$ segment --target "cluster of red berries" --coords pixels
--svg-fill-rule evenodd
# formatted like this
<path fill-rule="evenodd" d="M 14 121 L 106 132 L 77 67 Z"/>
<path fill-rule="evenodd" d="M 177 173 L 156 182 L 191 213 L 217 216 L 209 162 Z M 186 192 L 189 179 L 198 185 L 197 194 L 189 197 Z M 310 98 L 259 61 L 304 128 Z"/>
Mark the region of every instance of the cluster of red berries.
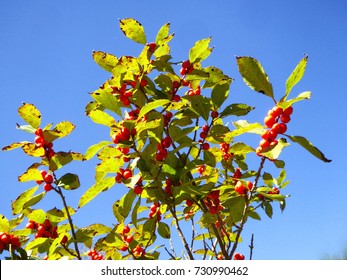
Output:
<path fill-rule="evenodd" d="M 172 183 L 171 178 L 170 180 L 169 178 L 165 180 L 164 192 L 165 191 L 170 197 L 172 194 L 171 188 L 173 185 L 173 181 Z"/>
<path fill-rule="evenodd" d="M 51 142 L 46 142 L 46 140 L 45 140 L 42 128 L 38 128 L 37 130 L 36 128 L 35 134 L 36 136 L 34 141 L 37 147 L 41 147 L 44 148 L 46 157 L 51 158 L 55 155 L 55 151 L 53 149 L 53 143 Z"/>
<path fill-rule="evenodd" d="M 135 258 L 139 258 L 144 256 L 145 254 L 145 249 L 138 245 L 134 248 L 133 247 L 132 253 Z"/>
<path fill-rule="evenodd" d="M 131 136 L 134 137 L 136 135 L 136 131 L 135 127 L 131 132 L 127 127 L 123 126 L 122 127 L 118 132 L 113 135 L 112 136 L 112 140 L 115 144 L 119 144 L 121 140 L 122 141 L 129 141 Z"/>
<path fill-rule="evenodd" d="M 44 170 L 41 170 L 40 172 L 42 176 L 42 180 L 37 180 L 36 183 L 40 185 L 40 184 L 45 183 L 43 187 L 46 192 L 47 192 L 53 189 L 52 182 L 53 184 L 54 179 L 52 175 L 48 173 Z"/>
<path fill-rule="evenodd" d="M 192 88 L 189 90 L 187 94 L 188 94 L 188 96 L 202 95 L 201 94 L 201 89 L 200 84 L 196 89 L 192 89 Z"/>
<path fill-rule="evenodd" d="M 134 240 L 134 236 L 132 235 L 128 235 L 129 231 L 130 233 L 130 228 L 127 224 L 126 227 L 125 225 L 122 231 L 122 233 L 124 244 L 120 249 L 120 250 L 124 252 L 128 250 L 129 246 L 130 243 Z"/>
<path fill-rule="evenodd" d="M 220 198 L 219 200 L 220 192 L 219 190 L 213 190 L 215 191 L 210 192 L 205 199 L 205 203 L 211 214 L 217 214 L 218 212 L 219 211 L 224 209 L 224 208 L 220 203 Z"/>
<path fill-rule="evenodd" d="M 287 130 L 287 124 L 291 119 L 291 115 L 293 112 L 293 108 L 289 107 L 284 110 L 278 106 L 274 106 L 271 110 L 270 109 L 267 115 L 264 119 L 264 123 L 268 129 L 261 135 L 262 139 L 259 144 L 259 146 L 256 150 L 257 155 L 261 156 L 262 152 L 266 151 L 266 149 L 274 147 L 278 144 L 277 138 L 278 134 L 284 134 Z"/>
<path fill-rule="evenodd" d="M 209 133 L 210 127 L 206 124 L 202 126 L 202 132 L 200 133 L 200 137 L 201 139 L 197 142 L 201 143 L 201 148 L 204 150 L 209 150 L 210 148 L 210 147 L 209 143 L 205 142 L 204 142 L 207 136 L 208 136 L 208 131 Z"/>
<path fill-rule="evenodd" d="M 194 70 L 194 66 L 191 64 L 190 60 L 187 60 L 182 63 L 182 68 L 180 69 L 180 73 L 182 76 L 186 76 L 185 75 L 190 73 Z"/>
<path fill-rule="evenodd" d="M 21 245 L 18 237 L 13 235 L 14 234 L 3 233 L 5 232 L 0 232 L 0 255 L 3 251 L 4 250 L 9 250 L 9 245 L 10 245 L 15 248 L 19 248 L 20 246 Z"/>
<path fill-rule="evenodd" d="M 197 170 L 200 175 L 203 175 L 206 169 L 205 165 L 201 165 L 197 167 Z"/>
<path fill-rule="evenodd" d="M 239 195 L 243 195 L 247 194 L 247 192 L 252 190 L 253 186 L 253 183 L 249 181 L 244 182 L 238 181 L 237 182 L 235 186 L 235 193 L 236 191 Z"/>
<path fill-rule="evenodd" d="M 91 257 L 92 260 L 103 260 L 104 258 L 104 256 L 103 255 L 98 253 L 95 249 L 92 249 L 88 251 L 87 254 L 87 255 Z"/>
<path fill-rule="evenodd" d="M 235 185 L 235 192 L 239 194 L 239 195 L 243 195 L 247 194 L 247 192 L 252 190 L 253 188 L 253 184 L 252 182 L 248 181 L 243 182 L 238 180 L 239 179 L 242 177 L 242 173 L 240 169 L 241 168 L 236 168 L 236 169 L 233 175 L 232 176 L 233 179 L 237 180 L 236 184 Z"/>
<path fill-rule="evenodd" d="M 166 159 L 168 152 L 167 148 L 168 149 L 171 146 L 172 142 L 172 140 L 170 136 L 166 136 L 166 137 L 162 139 L 160 143 L 158 143 L 157 148 L 156 160 L 158 161 L 162 161 Z"/>
<path fill-rule="evenodd" d="M 171 96 L 172 94 L 172 101 L 178 102 L 182 99 L 181 98 L 177 93 L 177 92 L 181 85 L 181 82 L 175 81 L 173 81 L 172 84 L 172 90 L 169 92 L 168 92 Z"/>
<path fill-rule="evenodd" d="M 143 189 L 142 176 L 138 181 L 134 187 L 134 190 L 135 194 L 140 195 L 142 193 Z"/>
<path fill-rule="evenodd" d="M 39 237 L 48 238 L 52 238 L 54 239 L 58 237 L 57 228 L 58 230 L 57 226 L 54 226 L 54 228 L 48 219 L 46 219 L 43 224 L 39 224 L 31 220 L 30 219 L 26 226 L 27 229 L 37 230 L 37 232 L 35 234 L 35 238 L 41 238 Z M 66 243 L 67 239 L 67 236 L 65 242 L 62 241 L 62 243 Z"/>
<path fill-rule="evenodd" d="M 126 180 L 131 178 L 133 174 L 132 175 L 132 170 L 128 168 L 126 169 L 120 168 L 119 172 L 117 172 L 115 179 L 115 180 L 117 183 L 121 183 L 123 179 Z"/>
<path fill-rule="evenodd" d="M 229 153 L 230 144 L 223 142 L 221 143 L 220 144 L 220 149 L 222 152 L 223 159 L 226 161 L 228 161 L 229 158 L 233 156 L 233 154 L 231 153 Z"/>
<path fill-rule="evenodd" d="M 158 202 L 156 202 L 152 204 L 150 208 L 149 218 L 154 218 L 152 217 L 156 216 L 158 222 L 159 221 L 162 219 L 161 214 L 162 214 L 159 208 L 160 207 L 160 203 Z"/>
<path fill-rule="evenodd" d="M 270 191 L 267 192 L 267 194 L 280 194 L 280 190 L 276 187 L 274 188 Z M 262 194 L 258 194 L 258 198 L 262 200 L 265 198 Z"/>
<path fill-rule="evenodd" d="M 133 110 L 126 114 L 128 115 L 125 117 L 125 120 L 137 120 L 138 116 L 140 112 L 140 110 L 141 109 L 137 108 Z"/>
<path fill-rule="evenodd" d="M 166 115 L 163 115 L 164 119 L 164 127 L 168 127 L 169 124 L 173 116 L 173 113 L 169 111 L 164 114 Z"/>
<path fill-rule="evenodd" d="M 131 102 L 130 99 L 132 97 L 133 93 L 133 89 L 137 87 L 138 83 L 141 87 L 143 87 L 147 86 L 148 83 L 146 79 L 141 79 L 143 80 L 139 81 L 138 76 L 135 76 L 135 80 L 133 81 L 125 81 L 120 88 L 113 86 L 109 86 L 109 87 L 111 90 L 111 94 L 119 96 L 119 100 L 123 103 L 124 106 L 129 106 Z M 130 86 L 129 88 L 127 87 Z"/>
<path fill-rule="evenodd" d="M 244 260 L 245 258 L 245 256 L 243 254 L 237 253 L 234 255 L 234 260 Z"/>

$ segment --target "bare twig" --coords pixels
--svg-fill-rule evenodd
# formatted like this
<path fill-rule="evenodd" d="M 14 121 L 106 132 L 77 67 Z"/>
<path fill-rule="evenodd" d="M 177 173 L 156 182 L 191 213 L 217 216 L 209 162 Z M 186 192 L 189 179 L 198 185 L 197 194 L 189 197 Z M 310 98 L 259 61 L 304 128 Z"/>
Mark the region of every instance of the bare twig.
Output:
<path fill-rule="evenodd" d="M 252 260 L 253 255 L 254 243 L 254 235 L 252 232 L 251 241 L 251 242 L 249 246 L 250 250 L 250 258 L 248 259 Z"/>

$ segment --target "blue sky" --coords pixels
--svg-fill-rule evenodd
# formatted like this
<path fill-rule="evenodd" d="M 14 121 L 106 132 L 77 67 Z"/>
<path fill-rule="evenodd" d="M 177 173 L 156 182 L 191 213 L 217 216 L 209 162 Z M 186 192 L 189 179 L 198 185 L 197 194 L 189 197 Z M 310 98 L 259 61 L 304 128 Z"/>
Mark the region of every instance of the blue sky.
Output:
<path fill-rule="evenodd" d="M 95 124 L 84 115 L 84 105 L 91 100 L 87 93 L 96 89 L 109 75 L 95 64 L 91 57 L 92 50 L 101 50 L 117 55 L 137 55 L 141 47 L 125 38 L 119 29 L 118 19 L 132 17 L 141 22 L 146 30 L 148 41 L 154 41 L 157 30 L 167 22 L 171 22 L 171 31 L 176 34 L 171 44 L 172 54 L 177 61 L 187 59 L 189 49 L 197 40 L 212 36 L 213 53 L 203 65 L 215 65 L 235 79 L 231 87 L 231 102 L 245 102 L 258 108 L 250 116 L 251 120 L 260 120 L 273 105 L 270 100 L 250 90 L 243 82 L 237 71 L 235 56 L 245 55 L 255 57 L 261 62 L 270 78 L 278 97 L 285 91 L 284 84 L 288 76 L 306 52 L 309 56 L 307 71 L 302 81 L 293 89 L 292 96 L 306 90 L 312 91 L 312 100 L 298 103 L 288 130 L 288 134 L 305 136 L 334 160 L 328 164 L 321 162 L 293 143 L 281 156 L 286 162 L 287 176 L 292 182 L 283 192 L 290 195 L 285 212 L 276 211 L 272 220 L 264 216 L 262 222 L 249 222 L 243 235 L 245 242 L 238 248 L 248 256 L 248 246 L 251 234 L 255 234 L 255 248 L 253 253 L 255 259 L 319 259 L 327 255 L 338 255 L 347 244 L 347 211 L 345 195 L 346 181 L 343 177 L 346 166 L 346 96 L 345 92 L 346 74 L 347 4 L 343 1 L 219 1 L 159 1 L 39 1 L 32 1 L 0 1 L 0 88 L 2 107 L 0 114 L 0 147 L 13 142 L 31 139 L 29 135 L 15 129 L 15 124 L 21 121 L 16 111 L 22 102 L 33 103 L 42 111 L 44 123 L 68 120 L 77 125 L 73 135 L 56 143 L 57 149 L 78 151 L 84 153 L 89 146 L 108 137 L 108 130 Z M 17 178 L 33 161 L 27 157 L 20 150 L 0 153 L 0 176 L 1 180 L 0 213 L 10 218 L 11 212 L 10 202 L 31 185 L 18 183 Z M 110 193 L 100 195 L 94 202 L 82 209 L 74 218 L 79 227 L 101 221 L 109 225 L 115 222 L 111 209 L 105 209 L 108 214 L 102 215 L 108 200 L 117 193 L 115 186 Z M 77 163 L 65 168 L 65 172 L 78 172 L 83 187 L 67 196 L 71 206 L 77 206 L 78 197 L 93 183 L 95 160 L 83 164 Z M 50 205 L 43 203 L 43 208 L 60 204 L 51 194 Z"/>

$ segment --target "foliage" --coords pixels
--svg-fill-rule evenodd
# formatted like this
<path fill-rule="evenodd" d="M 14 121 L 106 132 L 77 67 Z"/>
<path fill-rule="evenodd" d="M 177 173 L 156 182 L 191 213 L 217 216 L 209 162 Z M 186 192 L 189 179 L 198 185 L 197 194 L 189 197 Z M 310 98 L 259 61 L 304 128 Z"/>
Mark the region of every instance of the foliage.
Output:
<path fill-rule="evenodd" d="M 98 65 L 110 73 L 110 78 L 91 94 L 92 101 L 86 105 L 86 113 L 94 123 L 109 127 L 110 135 L 103 141 L 90 146 L 84 154 L 70 151 L 54 151 L 53 146 L 54 142 L 69 135 L 75 127 L 71 122 L 63 121 L 54 126 L 41 124 L 41 113 L 33 104 L 23 104 L 18 111 L 25 124 L 16 128 L 34 135 L 35 140 L 13 143 L 3 148 L 4 151 L 20 148 L 36 161 L 17 179 L 22 182 L 34 181 L 37 185 L 25 191 L 12 202 L 13 220 L 2 217 L 0 227 L 1 234 L 6 242 L 2 241 L 0 251 L 9 250 L 13 259 L 39 258 L 43 255 L 49 259 L 80 259 L 89 256 L 93 259 L 159 259 L 163 245 L 171 259 L 182 259 L 211 258 L 222 259 L 243 258 L 236 251 L 245 224 L 249 218 L 260 220 L 262 211 L 271 218 L 273 214 L 273 205 L 277 202 L 284 211 L 287 196 L 280 192 L 287 184 L 284 160 L 279 159 L 282 151 L 292 142 L 297 143 L 322 161 L 329 162 L 322 152 L 304 137 L 285 134 L 295 103 L 310 98 L 311 92 L 305 92 L 292 99 L 288 99 L 291 89 L 304 77 L 308 56 L 302 59 L 287 80 L 285 94 L 277 102 L 272 85 L 260 62 L 253 58 L 244 56 L 236 58 L 238 69 L 246 84 L 252 89 L 273 100 L 274 108 L 270 110 L 264 121 L 265 125 L 259 122 L 249 123 L 245 118 L 255 107 L 245 104 L 225 102 L 229 100 L 229 90 L 233 80 L 216 67 L 203 65 L 204 60 L 211 54 L 210 37 L 197 41 L 187 54 L 187 58 L 177 63 L 172 60 L 169 43 L 175 37 L 170 32 L 170 23 L 162 26 L 153 42 L 148 44 L 143 26 L 132 18 L 120 20 L 120 27 L 125 36 L 137 43 L 142 44 L 143 48 L 138 57 L 128 56 L 119 57 L 100 51 L 93 51 L 93 58 Z M 95 224 L 80 228 L 73 223 L 74 207 L 68 205 L 67 200 L 69 192 L 80 188 L 79 176 L 68 172 L 59 177 L 57 173 L 72 161 L 87 161 L 96 156 L 99 161 L 95 169 L 95 182 L 80 198 L 77 208 L 81 209 L 101 193 L 115 187 L 126 187 L 126 193 L 106 209 L 113 211 L 116 222 L 111 225 Z M 52 208 L 46 211 L 37 207 L 49 191 L 55 192 L 63 202 L 63 209 Z M 173 239 L 172 231 L 176 230 L 185 250 L 181 256 L 168 243 L 160 244 L 164 240 Z M 254 147 L 237 139 L 248 133 L 259 134 L 260 147 Z M 278 168 L 278 177 L 264 170 L 267 163 Z M 192 232 L 187 232 L 181 228 L 184 223 L 192 223 Z M 255 157 L 259 161 L 258 166 L 252 167 L 249 159 Z M 81 252 L 82 247 L 90 248 L 89 252 Z M 44 191 L 37 193 L 42 184 Z M 19 228 L 25 222 L 25 228 Z"/>

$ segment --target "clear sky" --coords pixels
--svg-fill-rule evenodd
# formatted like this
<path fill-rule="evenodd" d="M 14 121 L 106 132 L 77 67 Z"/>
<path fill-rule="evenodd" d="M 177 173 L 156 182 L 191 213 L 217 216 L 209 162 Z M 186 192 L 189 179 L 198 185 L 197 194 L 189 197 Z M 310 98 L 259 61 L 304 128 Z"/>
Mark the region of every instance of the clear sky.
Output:
<path fill-rule="evenodd" d="M 29 140 L 31 136 L 15 129 L 15 124 L 21 121 L 16 111 L 22 102 L 33 103 L 42 111 L 44 123 L 68 120 L 76 124 L 77 128 L 71 136 L 56 143 L 56 149 L 77 151 L 84 153 L 89 146 L 107 138 L 109 134 L 106 128 L 97 125 L 84 115 L 85 104 L 91 100 L 87 93 L 93 91 L 110 76 L 92 61 L 91 50 L 101 50 L 117 55 L 137 55 L 140 47 L 123 36 L 119 28 L 118 19 L 132 17 L 143 23 L 149 41 L 153 41 L 159 28 L 167 22 L 171 22 L 171 31 L 176 34 L 171 44 L 173 58 L 178 61 L 186 59 L 190 48 L 197 40 L 211 36 L 214 51 L 204 64 L 217 66 L 236 80 L 231 87 L 230 102 L 245 102 L 258 108 L 250 116 L 251 120 L 261 120 L 273 105 L 268 99 L 250 90 L 243 82 L 237 71 L 235 56 L 248 55 L 260 60 L 270 78 L 277 96 L 283 95 L 285 80 L 305 53 L 310 56 L 306 73 L 300 84 L 293 89 L 292 95 L 308 90 L 313 92 L 311 101 L 297 103 L 288 134 L 305 136 L 323 151 L 333 161 L 328 164 L 318 160 L 294 143 L 283 152 L 282 159 L 287 161 L 286 170 L 291 183 L 283 192 L 292 196 L 287 200 L 287 208 L 283 214 L 276 210 L 272 220 L 263 215 L 261 222 L 253 221 L 247 224 L 243 236 L 245 240 L 238 250 L 247 254 L 251 233 L 255 235 L 254 259 L 320 259 L 327 255 L 339 255 L 347 244 L 347 228 L 346 179 L 342 176 L 346 170 L 346 86 L 347 3 L 342 0 L 329 1 L 325 0 L 259 1 L 240 0 L 230 1 L 124 1 L 98 0 L 22 1 L 0 1 L 0 85 L 1 106 L 0 115 L 0 147 L 16 141 Z M 11 201 L 32 184 L 17 183 L 17 178 L 33 161 L 20 150 L 0 153 L 0 213 L 11 218 Z M 117 186 L 108 193 L 99 195 L 96 200 L 80 210 L 73 218 L 79 226 L 100 222 L 110 225 L 115 222 L 111 209 L 111 203 L 116 198 Z M 82 164 L 78 163 L 67 166 L 64 172 L 74 172 L 80 175 L 82 187 L 68 196 L 69 204 L 76 207 L 80 195 L 93 184 L 94 167 L 97 162 L 93 160 Z M 44 209 L 60 205 L 51 195 L 50 204 L 42 203 Z"/>

